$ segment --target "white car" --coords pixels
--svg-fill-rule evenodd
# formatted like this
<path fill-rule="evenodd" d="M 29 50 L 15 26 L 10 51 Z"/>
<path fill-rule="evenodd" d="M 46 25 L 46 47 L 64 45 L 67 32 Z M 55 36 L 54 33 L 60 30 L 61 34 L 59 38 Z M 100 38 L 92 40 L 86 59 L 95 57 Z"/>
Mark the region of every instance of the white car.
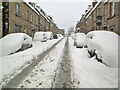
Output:
<path fill-rule="evenodd" d="M 58 38 L 62 39 L 63 37 L 63 35 L 61 34 L 57 34 Z"/>
<path fill-rule="evenodd" d="M 51 32 L 45 32 L 45 37 L 46 35 L 47 40 L 52 40 L 53 38 L 53 33 Z"/>
<path fill-rule="evenodd" d="M 34 41 L 37 41 L 46 42 L 47 40 L 45 32 L 36 32 L 34 35 Z"/>
<path fill-rule="evenodd" d="M 58 39 L 60 36 L 58 33 L 57 35 Z"/>
<path fill-rule="evenodd" d="M 74 33 L 71 35 L 72 39 L 76 38 L 75 37 L 75 34 Z"/>
<path fill-rule="evenodd" d="M 118 40 L 120 40 L 120 39 L 118 39 L 119 37 L 116 33 L 108 31 L 91 31 L 93 32 L 89 32 L 87 35 L 87 38 L 90 38 L 88 42 L 88 51 L 91 57 L 96 56 L 96 58 L 98 61 L 103 63 L 108 66 L 114 67 L 118 67 Z"/>
<path fill-rule="evenodd" d="M 9 34 L 4 37 L 0 39 L 0 56 L 6 56 L 14 53 L 20 51 L 22 51 L 32 46 L 31 41 L 32 43 L 32 38 L 26 34 L 22 33 L 11 33 L 13 34 Z"/>
<path fill-rule="evenodd" d="M 78 49 L 78 47 L 83 48 L 83 46 L 86 46 L 86 35 L 83 33 L 76 33 L 75 37 L 74 38 L 74 47 L 75 45 Z"/>

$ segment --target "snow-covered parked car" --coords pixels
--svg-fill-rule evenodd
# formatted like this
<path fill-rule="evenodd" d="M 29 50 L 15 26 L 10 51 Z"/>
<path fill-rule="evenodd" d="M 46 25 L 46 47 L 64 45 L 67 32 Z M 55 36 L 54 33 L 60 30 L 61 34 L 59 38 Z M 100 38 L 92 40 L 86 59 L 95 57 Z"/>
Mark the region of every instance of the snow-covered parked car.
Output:
<path fill-rule="evenodd" d="M 91 56 L 91 57 L 96 56 L 96 59 L 101 62 L 109 66 L 114 67 L 118 67 L 118 39 L 119 37 L 116 33 L 108 31 L 91 31 L 93 32 L 89 32 L 87 35 L 87 38 L 90 38 L 88 42 L 88 51 Z"/>
<path fill-rule="evenodd" d="M 36 32 L 34 35 L 34 41 L 37 41 L 46 42 L 47 40 L 45 33 L 46 32 Z"/>
<path fill-rule="evenodd" d="M 52 40 L 53 38 L 53 33 L 51 32 L 45 32 L 46 39 L 48 40 Z"/>
<path fill-rule="evenodd" d="M 86 35 L 83 33 L 76 33 L 74 40 L 74 47 L 75 45 L 78 49 L 78 47 L 83 48 L 83 46 L 86 46 Z"/>
<path fill-rule="evenodd" d="M 59 39 L 60 35 L 58 34 L 56 34 Z"/>
<path fill-rule="evenodd" d="M 32 43 L 32 38 L 26 34 L 22 33 L 11 33 L 13 34 L 9 34 L 4 37 L 0 39 L 0 56 L 6 56 L 13 53 L 20 51 L 22 51 L 30 47 L 32 47 L 31 41 Z"/>
<path fill-rule="evenodd" d="M 74 33 L 71 35 L 72 39 L 76 38 L 75 37 L 75 33 Z"/>
<path fill-rule="evenodd" d="M 62 39 L 63 37 L 63 35 L 61 34 L 57 34 L 58 38 Z"/>

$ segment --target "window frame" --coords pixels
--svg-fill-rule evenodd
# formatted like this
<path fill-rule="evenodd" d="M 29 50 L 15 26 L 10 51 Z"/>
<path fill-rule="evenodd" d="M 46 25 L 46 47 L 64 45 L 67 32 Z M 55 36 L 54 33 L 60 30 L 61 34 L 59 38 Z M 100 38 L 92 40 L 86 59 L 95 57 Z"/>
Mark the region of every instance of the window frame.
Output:
<path fill-rule="evenodd" d="M 115 13 L 115 4 L 114 6 L 115 3 L 114 2 L 110 2 L 110 12 L 109 10 L 110 14 L 110 17 L 114 17 Z"/>
<path fill-rule="evenodd" d="M 20 6 L 17 2 L 16 4 L 16 15 L 19 16 L 20 14 Z"/>
<path fill-rule="evenodd" d="M 28 22 L 28 9 L 26 12 L 26 19 Z"/>
<path fill-rule="evenodd" d="M 14 25 L 15 31 L 13 32 L 17 33 L 21 32 L 21 26 L 20 26 L 16 24 Z"/>
<path fill-rule="evenodd" d="M 98 11 L 98 15 L 101 15 L 101 8 L 99 6 Z"/>

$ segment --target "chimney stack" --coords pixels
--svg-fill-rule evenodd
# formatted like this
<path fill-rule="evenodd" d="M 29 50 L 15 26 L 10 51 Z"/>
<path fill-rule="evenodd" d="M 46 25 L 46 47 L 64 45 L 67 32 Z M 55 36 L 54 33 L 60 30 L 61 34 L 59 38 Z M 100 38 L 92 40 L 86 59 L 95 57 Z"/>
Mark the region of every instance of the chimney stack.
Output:
<path fill-rule="evenodd" d="M 91 9 L 92 7 L 92 5 L 88 5 L 88 9 Z"/>
<path fill-rule="evenodd" d="M 36 4 L 32 2 L 29 2 L 29 3 L 34 9 L 36 6 Z"/>
<path fill-rule="evenodd" d="M 92 5 L 93 9 L 95 6 L 98 2 L 97 0 L 93 0 Z"/>
<path fill-rule="evenodd" d="M 85 14 L 87 11 L 89 10 L 85 10 Z"/>

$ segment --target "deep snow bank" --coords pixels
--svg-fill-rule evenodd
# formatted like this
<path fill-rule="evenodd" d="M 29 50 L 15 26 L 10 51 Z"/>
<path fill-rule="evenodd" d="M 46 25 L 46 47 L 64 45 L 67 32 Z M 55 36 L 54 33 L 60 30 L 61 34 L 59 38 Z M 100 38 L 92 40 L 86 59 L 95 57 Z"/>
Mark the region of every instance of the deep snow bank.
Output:
<path fill-rule="evenodd" d="M 93 32 L 89 32 L 87 35 L 88 39 L 90 37 L 92 37 L 92 39 L 89 39 L 88 46 L 88 50 L 91 51 L 91 50 L 93 51 L 95 50 L 96 55 L 97 53 L 98 58 L 104 60 L 102 61 L 108 65 L 108 66 L 113 67 L 118 67 L 118 40 L 120 40 L 118 35 L 113 32 L 107 31 L 91 31 Z"/>
<path fill-rule="evenodd" d="M 89 58 L 89 55 L 86 48 L 80 49 L 75 47 L 73 42 L 74 42 L 72 38 L 69 38 L 69 52 L 72 65 L 72 72 L 71 72 L 74 77 L 73 80 L 75 80 L 75 84 L 74 82 L 76 88 L 118 88 L 118 68 L 112 68 L 108 67 L 101 63 L 96 61 L 95 57 L 91 58 Z M 80 84 L 77 83 L 80 82 Z"/>
<path fill-rule="evenodd" d="M 8 56 L 0 57 L 0 65 L 1 69 L 0 74 L 0 85 L 4 84 L 6 83 L 16 75 L 21 72 L 21 70 L 29 65 L 30 65 L 30 62 L 31 64 L 36 57 L 37 59 L 37 56 L 51 47 L 61 39 L 55 39 L 53 40 L 48 40 L 48 41 L 43 43 L 38 41 L 34 41 L 32 42 L 33 46 L 33 47 L 21 52 L 16 53 Z"/>
<path fill-rule="evenodd" d="M 11 33 L 13 34 L 9 34 L 4 37 L 0 39 L 0 56 L 6 56 L 17 51 L 18 50 L 23 46 L 21 45 L 27 44 L 31 45 L 32 39 L 31 37 L 26 34 L 22 33 Z"/>

